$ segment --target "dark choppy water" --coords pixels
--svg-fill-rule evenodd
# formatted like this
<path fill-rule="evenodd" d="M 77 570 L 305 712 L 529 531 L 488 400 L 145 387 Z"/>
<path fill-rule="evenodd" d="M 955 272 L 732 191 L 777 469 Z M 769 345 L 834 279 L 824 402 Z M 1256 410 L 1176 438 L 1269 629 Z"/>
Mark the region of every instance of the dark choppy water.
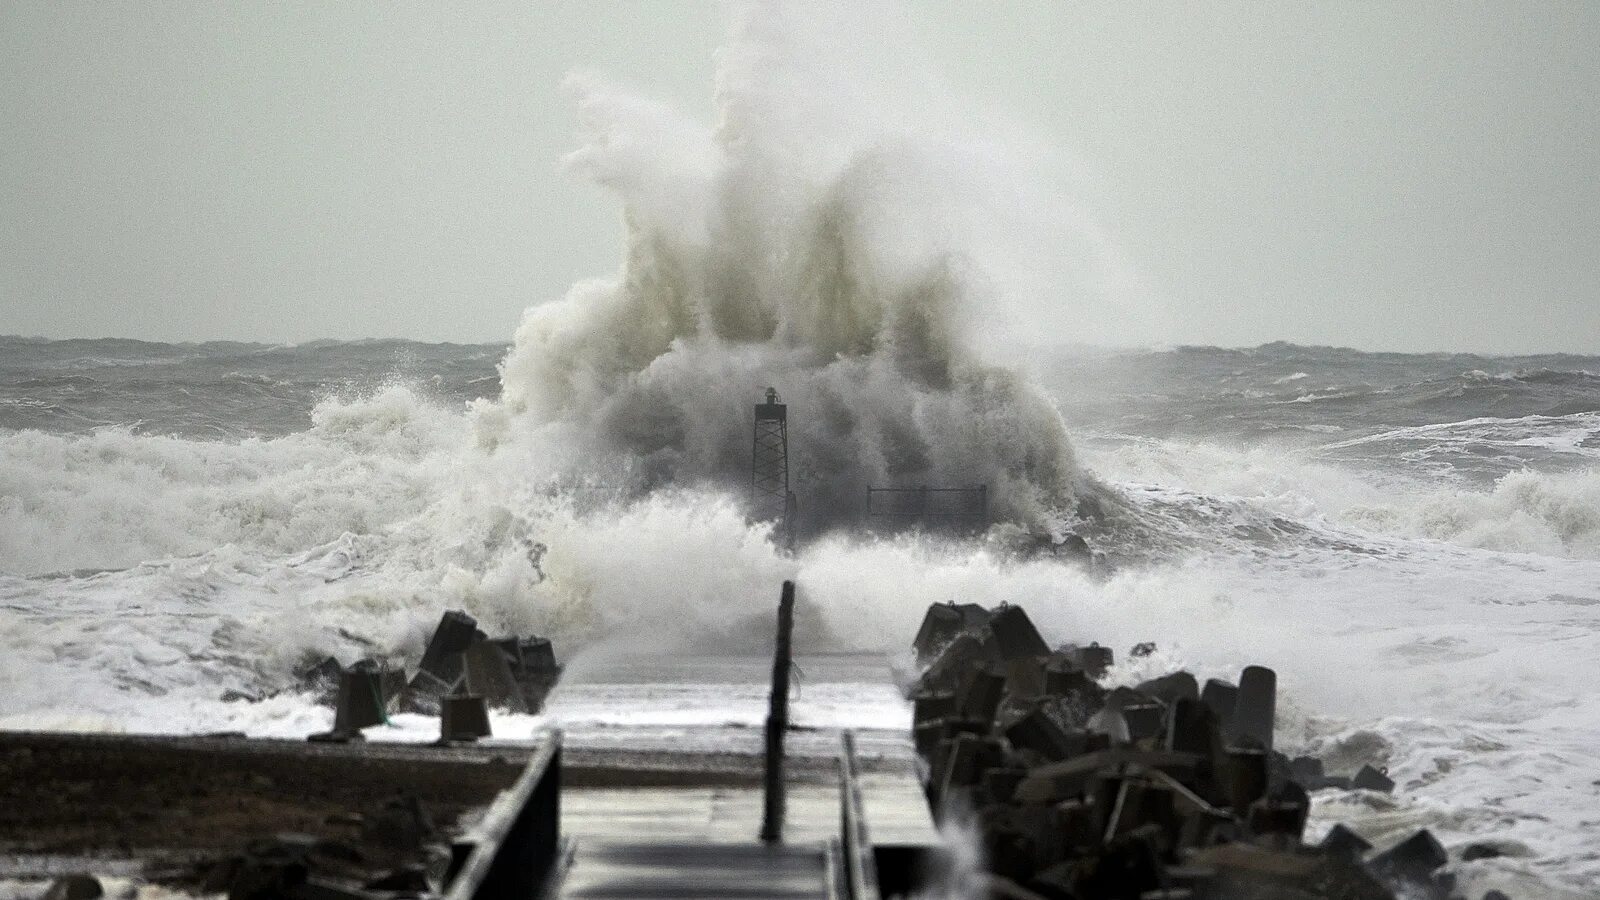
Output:
<path fill-rule="evenodd" d="M 1600 461 L 1600 357 L 1564 355 L 1497 357 L 1462 354 L 1392 354 L 1278 343 L 1247 349 L 1187 347 L 1161 351 L 1074 351 L 1036 359 L 1035 366 L 1080 442 L 1183 439 L 1308 449 L 1321 459 L 1377 466 L 1422 465 L 1434 475 L 1482 482 L 1525 467 L 1564 472 Z M 81 433 L 110 426 L 134 432 L 208 439 L 280 436 L 308 428 L 317 402 L 372 394 L 387 385 L 401 384 L 427 400 L 447 406 L 499 395 L 498 365 L 508 344 L 457 345 L 388 340 L 272 345 L 237 343 L 167 344 L 117 339 L 55 341 L 0 336 L 0 430 Z"/>
<path fill-rule="evenodd" d="M 1068 419 L 1092 436 L 1158 440 L 1197 439 L 1232 445 L 1270 445 L 1312 452 L 1317 458 L 1379 466 L 1423 465 L 1435 475 L 1481 482 L 1529 466 L 1549 471 L 1588 467 L 1600 460 L 1600 357 L 1563 355 L 1494 357 L 1465 354 L 1393 354 L 1276 343 L 1248 349 L 1189 347 L 1160 352 L 1089 353 L 1057 357 L 1040 365 Z"/>
<path fill-rule="evenodd" d="M 457 345 L 388 340 L 271 345 L 225 342 L 169 344 L 120 339 L 48 340 L 0 337 L 0 429 L 76 433 L 107 426 L 123 426 L 142 433 L 217 439 L 281 435 L 307 428 L 315 403 L 328 397 L 368 394 L 391 382 L 402 381 L 443 403 L 499 394 L 496 365 L 505 353 L 505 345 Z"/>

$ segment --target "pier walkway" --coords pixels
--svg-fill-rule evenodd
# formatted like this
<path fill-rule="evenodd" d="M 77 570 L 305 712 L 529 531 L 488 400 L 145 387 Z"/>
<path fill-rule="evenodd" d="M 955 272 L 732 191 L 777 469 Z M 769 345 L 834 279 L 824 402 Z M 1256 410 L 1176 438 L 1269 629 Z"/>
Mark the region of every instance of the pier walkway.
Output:
<path fill-rule="evenodd" d="M 843 765 L 840 731 L 820 728 L 793 732 L 787 776 L 783 841 L 768 845 L 757 840 L 762 813 L 760 729 L 748 725 L 765 707 L 764 670 L 771 662 L 755 658 L 647 660 L 607 669 L 602 682 L 567 682 L 549 710 L 569 736 L 571 766 L 562 792 L 561 831 L 572 849 L 557 895 L 578 898 L 878 898 L 877 854 L 932 853 L 939 844 L 912 764 L 913 756 L 888 669 L 881 659 L 853 656 L 801 659 L 807 682 L 799 694 L 831 702 L 846 693 L 867 697 L 895 718 L 863 732 Z M 589 710 L 617 709 L 612 700 L 627 697 L 628 720 L 608 727 L 584 723 Z M 613 761 L 603 752 L 624 738 L 631 750 Z M 693 705 L 701 698 L 716 698 L 715 708 Z M 805 727 L 804 699 L 798 724 Z"/>
<path fill-rule="evenodd" d="M 846 896 L 841 889 L 828 845 L 812 844 L 783 844 L 771 846 L 756 844 L 634 843 L 593 843 L 580 850 L 559 896 L 578 898 L 740 898 L 816 898 L 822 900 Z"/>

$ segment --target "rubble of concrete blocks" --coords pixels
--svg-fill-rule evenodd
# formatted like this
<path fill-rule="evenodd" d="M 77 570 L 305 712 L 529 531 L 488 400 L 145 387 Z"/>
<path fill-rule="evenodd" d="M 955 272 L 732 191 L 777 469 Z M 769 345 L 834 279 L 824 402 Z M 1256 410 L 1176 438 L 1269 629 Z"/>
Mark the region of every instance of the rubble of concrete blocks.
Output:
<path fill-rule="evenodd" d="M 1303 842 L 1311 789 L 1334 786 L 1390 791 L 1395 786 L 1383 772 L 1366 768 L 1352 778 L 1329 777 L 1315 757 L 1289 758 L 1273 749 L 1277 677 L 1270 668 L 1247 666 L 1236 684 L 1213 679 L 1203 685 L 1183 670 L 1132 687 L 1107 688 L 1101 679 L 1114 662 L 1113 651 L 1097 644 L 1049 648 L 1021 606 L 933 605 L 913 642 L 922 672 L 911 688 L 916 749 L 922 761 L 927 793 L 936 819 L 966 822 L 980 838 L 992 896 L 1056 899 L 1125 898 L 1129 900 L 1392 900 L 1396 897 L 1454 900 L 1446 852 L 1426 829 L 1381 853 L 1342 825 L 1315 846 Z"/>
<path fill-rule="evenodd" d="M 196 873 L 199 893 L 208 897 L 223 895 L 229 900 L 384 900 L 438 896 L 435 884 L 443 860 L 450 858 L 451 849 L 420 800 L 402 792 L 366 814 L 351 814 L 351 820 L 360 825 L 359 844 L 290 831 L 253 840 L 238 854 L 202 864 Z"/>
<path fill-rule="evenodd" d="M 490 639 L 469 614 L 456 610 L 445 612 L 428 642 L 422 658 L 408 679 L 405 669 L 364 658 L 346 668 L 331 656 L 299 673 L 302 688 L 318 693 L 322 701 L 345 711 L 352 680 L 359 686 L 352 691 L 363 702 L 367 692 L 378 698 L 376 711 L 364 710 L 365 703 L 356 703 L 352 728 L 379 723 L 387 712 L 400 711 L 434 715 L 449 714 L 450 698 L 465 696 L 482 699 L 485 706 L 520 713 L 539 713 L 562 671 L 549 640 L 541 637 L 511 637 Z"/>

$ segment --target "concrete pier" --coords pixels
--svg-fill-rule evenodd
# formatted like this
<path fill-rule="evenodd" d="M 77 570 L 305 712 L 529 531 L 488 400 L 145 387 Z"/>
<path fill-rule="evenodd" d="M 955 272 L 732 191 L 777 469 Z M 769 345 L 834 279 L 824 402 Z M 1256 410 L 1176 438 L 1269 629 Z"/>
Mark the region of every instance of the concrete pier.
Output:
<path fill-rule="evenodd" d="M 572 672 L 552 700 L 549 712 L 567 728 L 570 758 L 583 760 L 563 792 L 563 832 L 574 848 L 559 894 L 565 897 L 876 897 L 871 885 L 853 886 L 848 875 L 839 730 L 808 727 L 807 704 L 832 697 L 828 685 L 881 685 L 884 720 L 857 733 L 857 763 L 850 776 L 866 828 L 869 858 L 881 847 L 893 864 L 904 868 L 898 848 L 936 849 L 940 843 L 916 772 L 907 714 L 886 660 L 873 654 L 797 657 L 796 666 L 805 675 L 797 692 L 795 729 L 788 734 L 783 841 L 768 845 L 759 838 L 763 809 L 762 729 L 755 725 L 766 713 L 770 658 L 690 656 L 638 658 L 593 670 Z M 596 712 L 625 707 L 633 711 L 631 721 L 602 724 Z M 694 705 L 700 697 L 716 697 L 716 713 L 706 718 Z"/>

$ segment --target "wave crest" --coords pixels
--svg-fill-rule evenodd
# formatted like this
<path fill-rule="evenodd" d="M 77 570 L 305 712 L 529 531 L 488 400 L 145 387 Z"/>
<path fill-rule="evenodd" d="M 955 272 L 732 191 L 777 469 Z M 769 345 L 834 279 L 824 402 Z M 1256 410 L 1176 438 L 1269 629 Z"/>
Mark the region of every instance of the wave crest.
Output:
<path fill-rule="evenodd" d="M 1429 538 L 1480 549 L 1534 553 L 1562 557 L 1600 559 L 1600 469 L 1568 473 L 1513 472 L 1501 477 L 1490 491 L 1446 491 L 1425 496 L 1410 504 L 1355 506 L 1345 512 L 1343 518 L 1362 527 L 1405 536 Z"/>

